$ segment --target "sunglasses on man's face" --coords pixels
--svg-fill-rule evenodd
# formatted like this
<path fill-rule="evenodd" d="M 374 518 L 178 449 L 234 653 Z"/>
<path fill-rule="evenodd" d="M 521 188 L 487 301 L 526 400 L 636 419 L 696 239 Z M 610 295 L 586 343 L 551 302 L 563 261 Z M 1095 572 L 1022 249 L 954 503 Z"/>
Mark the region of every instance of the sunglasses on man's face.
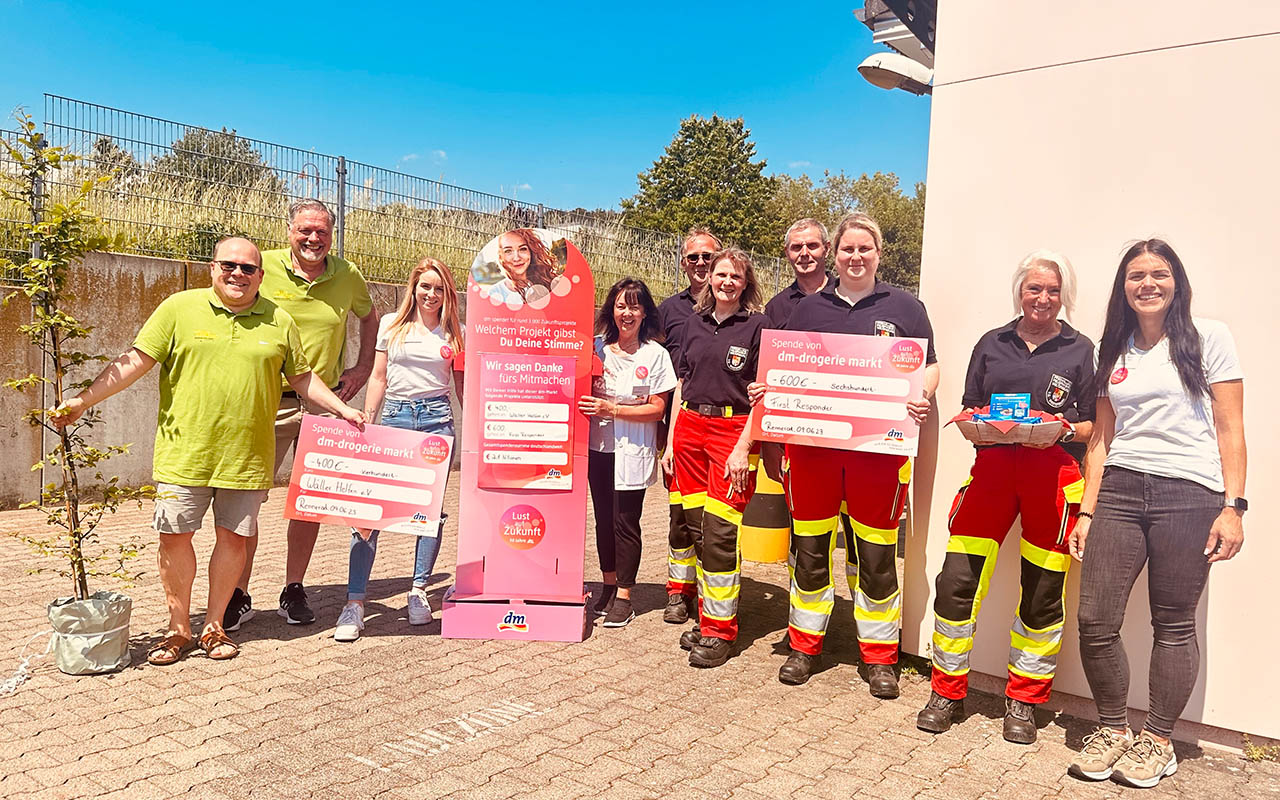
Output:
<path fill-rule="evenodd" d="M 238 269 L 244 276 L 253 276 L 262 268 L 257 265 L 223 260 L 216 260 L 213 262 L 220 266 L 224 274 L 231 274 Z"/>
<path fill-rule="evenodd" d="M 690 264 L 705 263 L 711 264 L 715 253 L 705 252 L 702 253 L 689 253 L 684 256 L 685 261 Z"/>

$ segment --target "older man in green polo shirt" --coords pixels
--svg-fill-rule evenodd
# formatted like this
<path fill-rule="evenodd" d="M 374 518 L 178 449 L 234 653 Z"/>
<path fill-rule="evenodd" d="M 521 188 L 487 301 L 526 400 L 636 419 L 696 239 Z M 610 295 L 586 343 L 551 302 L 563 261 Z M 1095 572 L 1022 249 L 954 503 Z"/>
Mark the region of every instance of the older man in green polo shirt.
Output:
<path fill-rule="evenodd" d="M 331 253 L 335 217 L 321 201 L 307 198 L 291 204 L 288 216 L 289 248 L 263 252 L 264 276 L 261 293 L 289 313 L 298 325 L 304 352 L 316 375 L 344 401 L 352 399 L 367 382 L 373 365 L 378 323 L 365 280 L 355 265 Z M 311 624 L 314 620 L 302 583 L 317 539 L 319 523 L 292 520 L 288 529 L 285 586 L 280 596 L 278 613 L 290 624 Z M 318 412 L 304 407 L 296 393 L 286 387 L 276 420 L 276 473 L 298 438 L 303 411 Z M 223 620 L 227 630 L 235 630 L 254 613 L 248 588 L 257 542 L 255 538 L 249 545 L 245 567 Z M 349 313 L 359 318 L 359 353 L 355 366 L 344 371 L 347 322 Z"/>
<path fill-rule="evenodd" d="M 109 364 L 85 390 L 58 409 L 53 420 L 59 427 L 73 423 L 91 406 L 128 387 L 157 363 L 161 364 L 159 412 L 152 469 L 158 492 L 153 525 L 160 534 L 159 569 L 170 614 L 168 634 L 147 654 L 150 664 L 175 664 L 194 644 L 189 614 L 196 562 L 192 539 L 212 503 L 216 541 L 210 560 L 208 609 L 199 643 L 211 659 L 231 659 L 239 649 L 226 635 L 221 621 L 244 564 L 247 545 L 254 537 L 258 512 L 272 483 L 275 441 L 272 425 L 282 392 L 281 377 L 310 403 L 359 426 L 365 422 L 364 414 L 341 401 L 307 363 L 296 323 L 288 313 L 260 295 L 262 259 L 257 247 L 247 239 L 231 238 L 217 243 L 210 266 L 211 288 L 181 291 L 163 300 L 138 333 L 132 347 Z"/>

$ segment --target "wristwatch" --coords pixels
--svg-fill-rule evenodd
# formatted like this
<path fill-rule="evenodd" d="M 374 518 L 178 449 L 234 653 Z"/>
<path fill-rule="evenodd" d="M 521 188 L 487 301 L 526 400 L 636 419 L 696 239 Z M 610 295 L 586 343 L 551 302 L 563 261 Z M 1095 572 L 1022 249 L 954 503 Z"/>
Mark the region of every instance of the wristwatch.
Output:
<path fill-rule="evenodd" d="M 1248 511 L 1248 501 L 1242 497 L 1226 497 L 1224 504 L 1224 508 L 1230 508 L 1242 513 Z"/>
<path fill-rule="evenodd" d="M 1067 424 L 1067 430 L 1060 436 L 1059 441 L 1061 443 L 1068 443 L 1073 441 L 1076 436 L 1076 428 L 1073 424 L 1068 422 Z"/>

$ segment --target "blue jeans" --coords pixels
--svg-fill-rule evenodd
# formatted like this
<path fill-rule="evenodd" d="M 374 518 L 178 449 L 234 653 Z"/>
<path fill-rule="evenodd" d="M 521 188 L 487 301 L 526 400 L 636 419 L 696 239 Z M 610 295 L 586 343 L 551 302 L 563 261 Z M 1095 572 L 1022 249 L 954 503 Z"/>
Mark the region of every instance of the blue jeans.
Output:
<path fill-rule="evenodd" d="M 396 428 L 454 436 L 454 424 L 449 398 L 446 396 L 407 401 L 386 401 L 383 406 L 381 424 Z M 379 531 L 374 530 L 367 541 L 353 531 L 350 548 L 348 590 L 348 601 L 365 600 L 367 586 L 376 554 Z M 441 532 L 434 537 L 418 536 L 417 540 L 412 587 L 425 588 L 432 573 L 440 548 Z"/>

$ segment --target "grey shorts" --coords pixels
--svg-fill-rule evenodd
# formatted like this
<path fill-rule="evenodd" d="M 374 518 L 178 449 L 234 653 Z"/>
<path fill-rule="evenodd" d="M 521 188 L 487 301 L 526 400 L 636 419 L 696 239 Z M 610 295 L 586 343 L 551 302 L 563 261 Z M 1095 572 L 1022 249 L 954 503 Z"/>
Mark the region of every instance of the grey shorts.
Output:
<path fill-rule="evenodd" d="M 261 506 L 267 495 L 266 490 L 251 490 L 185 486 L 159 482 L 154 507 L 154 528 L 160 534 L 183 534 L 195 532 L 201 528 L 203 519 L 211 503 L 213 507 L 215 525 L 232 531 L 241 536 L 253 536 L 256 532 L 256 520 Z"/>
<path fill-rule="evenodd" d="M 273 478 L 278 474 L 282 465 L 296 443 L 300 430 L 302 418 L 304 413 L 331 418 L 338 418 L 333 413 L 308 407 L 296 394 L 286 394 L 282 396 L 275 420 L 275 446 Z"/>

